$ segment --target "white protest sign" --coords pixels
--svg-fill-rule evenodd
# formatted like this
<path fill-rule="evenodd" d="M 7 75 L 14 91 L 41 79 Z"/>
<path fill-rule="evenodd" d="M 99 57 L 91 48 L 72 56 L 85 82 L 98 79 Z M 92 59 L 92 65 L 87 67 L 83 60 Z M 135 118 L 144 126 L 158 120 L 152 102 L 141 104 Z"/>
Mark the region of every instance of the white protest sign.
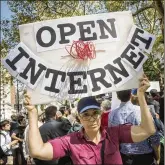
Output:
<path fill-rule="evenodd" d="M 155 36 L 139 28 L 136 28 L 138 27 L 134 25 L 132 28 L 130 33 L 128 37 L 128 42 L 129 42 L 143 51 L 148 52 L 146 53 L 150 53 L 152 49 L 154 42 L 156 38 Z"/>
<path fill-rule="evenodd" d="M 33 104 L 42 104 L 51 102 L 54 100 L 60 100 L 78 98 L 105 93 L 138 87 L 138 78 L 143 74 L 142 67 L 147 58 L 147 57 L 143 52 L 152 49 L 154 38 L 152 35 L 144 31 L 138 31 L 139 28 L 134 26 L 131 12 L 116 12 L 112 13 L 108 13 L 84 16 L 65 18 L 22 25 L 19 27 L 21 42 L 3 61 L 4 66 L 8 69 L 10 73 L 28 86 L 28 90 L 31 95 Z M 78 53 L 76 52 L 77 48 L 72 45 L 75 40 L 82 40 L 79 50 L 83 51 L 88 43 L 86 42 L 92 42 L 92 53 L 95 52 L 95 56 L 90 56 L 93 58 L 84 60 L 71 55 Z M 72 47 L 74 50 L 73 54 L 68 55 Z M 131 36 L 135 38 L 132 43 Z M 88 50 L 91 49 L 91 45 L 89 45 Z M 146 42 L 147 39 L 151 42 Z M 84 47 L 81 46 L 86 43 Z M 144 33 L 146 35 L 140 35 Z"/>
<path fill-rule="evenodd" d="M 119 41 L 119 37 L 118 26 L 115 18 L 113 14 L 109 13 L 111 14 L 105 14 L 105 16 L 101 14 L 96 16 L 89 15 L 84 17 L 75 17 L 64 18 L 60 18 L 60 19 L 41 22 L 38 22 L 34 24 L 34 30 L 36 39 L 37 51 L 38 52 L 46 51 L 55 49 L 64 48 L 65 48 L 66 45 L 70 44 L 74 41 L 80 40 L 87 41 L 92 41 L 95 43 L 101 43 Z"/>
<path fill-rule="evenodd" d="M 150 86 L 147 90 L 147 92 L 149 92 L 153 89 L 156 89 L 158 93 L 159 91 L 160 93 L 160 86 L 159 81 L 150 81 Z"/>

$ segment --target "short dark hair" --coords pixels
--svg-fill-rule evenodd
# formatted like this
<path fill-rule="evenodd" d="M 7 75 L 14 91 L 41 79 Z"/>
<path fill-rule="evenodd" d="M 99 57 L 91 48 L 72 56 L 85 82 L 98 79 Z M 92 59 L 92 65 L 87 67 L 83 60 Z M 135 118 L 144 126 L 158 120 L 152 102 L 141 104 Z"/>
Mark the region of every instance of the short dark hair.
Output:
<path fill-rule="evenodd" d="M 20 114 L 17 118 L 18 123 L 20 124 L 23 120 L 25 117 L 21 115 Z"/>
<path fill-rule="evenodd" d="M 5 125 L 10 124 L 10 121 L 9 120 L 4 120 L 0 122 L 0 128 L 3 129 L 1 128 L 6 126 Z"/>
<path fill-rule="evenodd" d="M 59 110 L 62 114 L 63 115 L 64 115 L 65 107 L 63 106 L 59 108 Z"/>
<path fill-rule="evenodd" d="M 52 118 L 56 116 L 57 108 L 56 106 L 50 106 L 46 108 L 45 111 L 45 116 L 47 120 Z"/>
<path fill-rule="evenodd" d="M 150 93 L 152 97 L 154 97 L 158 95 L 158 93 L 156 89 L 152 89 L 151 91 L 150 89 Z"/>
<path fill-rule="evenodd" d="M 130 100 L 131 96 L 131 90 L 122 90 L 124 91 L 119 91 L 118 90 L 117 95 L 120 101 L 121 100 L 123 102 L 128 102 Z"/>
<path fill-rule="evenodd" d="M 11 119 L 14 121 L 17 121 L 17 116 L 15 115 L 11 115 Z"/>

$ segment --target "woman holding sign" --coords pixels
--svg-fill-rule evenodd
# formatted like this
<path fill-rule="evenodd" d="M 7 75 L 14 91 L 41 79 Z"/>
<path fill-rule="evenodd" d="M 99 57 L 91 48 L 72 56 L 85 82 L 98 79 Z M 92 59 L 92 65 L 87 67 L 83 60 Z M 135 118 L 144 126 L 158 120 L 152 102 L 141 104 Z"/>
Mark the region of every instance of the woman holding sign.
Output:
<path fill-rule="evenodd" d="M 31 105 L 30 98 L 28 95 L 25 95 L 25 104 L 28 111 L 29 117 L 29 149 L 32 157 L 44 160 L 48 160 L 57 159 L 66 155 L 70 156 L 74 164 L 112 164 L 122 165 L 122 161 L 119 150 L 119 143 L 130 143 L 143 141 L 156 132 L 153 121 L 147 105 L 146 103 L 144 94 L 150 85 L 148 80 L 145 74 L 140 80 L 138 92 L 139 103 L 141 108 L 141 125 L 137 126 L 126 125 L 122 125 L 115 127 L 111 127 L 107 129 L 100 128 L 101 122 L 101 115 L 100 104 L 92 97 L 82 98 L 78 103 L 77 109 L 79 114 L 79 118 L 84 128 L 79 132 L 75 132 L 59 138 L 57 138 L 46 143 L 43 143 L 37 124 L 37 111 L 33 105 Z"/>

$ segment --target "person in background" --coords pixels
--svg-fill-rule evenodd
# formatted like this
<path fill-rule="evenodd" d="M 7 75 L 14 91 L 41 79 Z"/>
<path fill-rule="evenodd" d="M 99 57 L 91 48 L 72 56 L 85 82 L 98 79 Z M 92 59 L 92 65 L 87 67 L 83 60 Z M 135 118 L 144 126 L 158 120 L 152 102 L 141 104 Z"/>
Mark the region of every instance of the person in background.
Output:
<path fill-rule="evenodd" d="M 150 100 L 148 100 L 150 105 L 154 105 L 155 111 L 159 116 L 160 104 L 159 102 L 160 98 L 160 97 L 156 89 L 152 89 L 150 92 L 150 96 L 151 95 L 149 99 Z"/>
<path fill-rule="evenodd" d="M 107 128 L 108 129 L 101 128 L 101 116 L 102 112 L 99 104 L 94 97 L 86 97 L 81 99 L 78 103 L 77 111 L 80 121 L 83 126 L 82 130 L 79 132 L 75 132 L 52 140 L 44 144 L 38 128 L 36 124 L 37 120 L 37 112 L 35 108 L 31 103 L 30 96 L 26 94 L 25 97 L 24 104 L 28 110 L 29 118 L 29 144 L 30 154 L 34 157 L 44 160 L 56 160 L 66 155 L 70 156 L 74 164 L 115 164 L 122 165 L 122 162 L 119 150 L 119 143 L 134 143 L 142 141 L 146 139 L 155 133 L 155 129 L 151 114 L 150 113 L 147 106 L 144 95 L 145 91 L 149 88 L 149 81 L 145 75 L 143 75 L 139 82 L 138 96 L 141 109 L 141 124 L 137 126 L 133 125 L 123 125 Z"/>
<path fill-rule="evenodd" d="M 10 132 L 10 130 L 11 126 L 9 121 L 7 120 L 5 120 L 1 122 L 0 125 L 0 146 L 4 154 L 0 159 L 1 164 L 4 165 L 7 163 L 8 164 L 13 164 L 13 158 L 12 147 L 18 143 L 18 140 L 11 141 Z"/>
<path fill-rule="evenodd" d="M 137 105 L 139 105 L 137 94 L 137 89 L 135 88 L 136 89 L 132 89 L 131 94 L 132 92 L 131 96 L 131 100 L 132 104 Z"/>
<path fill-rule="evenodd" d="M 110 113 L 111 109 L 111 102 L 108 100 L 104 100 L 103 102 L 102 100 L 101 107 L 102 111 L 103 111 L 102 115 L 101 124 L 102 127 L 108 127 L 108 117 Z"/>
<path fill-rule="evenodd" d="M 155 99 L 158 103 L 160 99 L 160 96 L 156 89 L 152 89 L 151 91 L 150 89 L 150 93 L 154 101 Z"/>
<path fill-rule="evenodd" d="M 155 108 L 153 104 L 151 104 L 151 98 L 146 92 L 145 95 L 146 102 L 153 117 L 154 116 L 156 115 L 157 118 L 159 118 L 159 115 L 156 113 Z M 131 100 L 132 104 L 140 106 L 139 105 L 137 94 L 137 89 L 133 89 L 132 91 Z"/>
<path fill-rule="evenodd" d="M 14 165 L 26 165 L 26 161 L 24 157 L 23 150 L 23 146 L 22 146 L 24 138 L 24 133 L 26 126 L 26 121 L 24 116 L 20 114 L 18 117 L 18 120 L 17 118 L 19 126 L 12 132 L 11 136 L 13 140 L 18 140 L 19 144 L 18 143 L 18 148 L 17 146 L 14 150 L 15 161 L 14 159 Z"/>
<path fill-rule="evenodd" d="M 61 112 L 58 110 L 57 109 L 56 116 L 56 121 L 64 123 L 63 124 L 61 128 L 63 131 L 68 132 L 68 130 L 70 130 L 72 124 L 71 123 L 68 119 L 68 116 L 67 118 L 63 116 Z"/>
<path fill-rule="evenodd" d="M 64 110 L 65 112 L 65 106 L 61 106 L 59 109 L 60 113 L 61 111 L 62 117 L 66 118 L 65 115 Z"/>
<path fill-rule="evenodd" d="M 17 120 L 17 116 L 16 115 L 12 115 L 11 118 L 11 120 L 10 125 L 11 123 L 10 136 L 12 134 L 14 130 L 18 128 L 19 125 Z"/>
<path fill-rule="evenodd" d="M 160 99 L 160 119 L 164 124 L 164 113 L 165 109 L 164 104 L 164 95 L 162 95 Z"/>
<path fill-rule="evenodd" d="M 145 95 L 146 102 L 149 108 L 152 115 L 153 116 L 157 116 L 155 117 L 159 118 L 159 114 L 156 113 L 154 105 L 151 103 L 151 99 L 152 99 L 146 92 Z"/>
<path fill-rule="evenodd" d="M 34 162 L 29 153 L 28 142 L 28 137 L 29 125 L 27 125 L 24 132 L 24 140 L 22 145 L 23 147 L 23 152 L 25 159 L 28 165 L 29 164 L 34 164 Z M 38 110 L 38 128 L 42 125 L 43 125 L 42 119 L 41 115 L 42 117 L 43 112 L 40 110 Z"/>
<path fill-rule="evenodd" d="M 64 110 L 64 117 L 66 118 L 71 114 L 71 110 L 70 110 L 69 106 L 66 106 Z"/>
<path fill-rule="evenodd" d="M 63 117 L 61 119 L 59 112 L 57 116 L 57 107 L 55 106 L 50 106 L 45 109 L 45 117 L 46 119 L 44 124 L 43 122 L 43 125 L 39 127 L 39 129 L 42 139 L 45 143 L 52 139 L 62 136 L 66 135 L 71 127 L 71 123 L 70 125 L 69 120 L 67 123 L 67 119 L 62 119 Z M 53 165 L 58 164 L 58 160 L 53 160 L 47 161 L 38 159 L 34 159 L 35 164 L 38 165 Z"/>
<path fill-rule="evenodd" d="M 160 146 L 160 138 L 158 134 L 154 134 L 156 135 L 150 137 L 149 140 L 145 140 L 141 142 L 133 144 L 127 144 L 123 143 L 119 146 L 121 147 L 120 151 L 122 156 L 123 164 L 124 165 L 154 165 L 155 160 L 154 157 L 154 151 L 156 151 L 156 161 L 159 162 L 160 160 L 160 154 L 158 150 Z M 116 126 L 121 124 L 125 124 L 140 125 L 141 123 L 141 115 L 140 106 L 134 105 L 131 102 L 131 90 L 126 90 L 122 91 L 118 91 L 117 94 L 118 99 L 122 101 L 121 102 L 120 106 L 112 111 L 109 117 L 109 126 Z"/>
<path fill-rule="evenodd" d="M 76 111 L 75 113 L 70 115 L 69 117 L 68 115 L 68 120 L 69 120 L 72 126 L 68 133 L 77 132 L 81 130 L 82 126 L 79 119 L 78 114 Z"/>

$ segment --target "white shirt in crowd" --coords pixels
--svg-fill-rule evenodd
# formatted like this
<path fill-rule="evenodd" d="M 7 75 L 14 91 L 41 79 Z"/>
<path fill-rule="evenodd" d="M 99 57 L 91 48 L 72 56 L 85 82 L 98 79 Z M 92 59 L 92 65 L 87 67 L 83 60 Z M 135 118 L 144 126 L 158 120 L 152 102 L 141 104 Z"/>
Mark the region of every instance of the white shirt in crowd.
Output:
<path fill-rule="evenodd" d="M 9 144 L 10 142 L 11 144 L 11 139 L 10 132 L 8 131 L 1 130 L 1 131 L 2 134 L 1 133 L 0 136 L 0 144 L 2 149 L 6 155 L 12 155 L 12 150 Z M 1 135 L 3 134 L 5 135 Z"/>

